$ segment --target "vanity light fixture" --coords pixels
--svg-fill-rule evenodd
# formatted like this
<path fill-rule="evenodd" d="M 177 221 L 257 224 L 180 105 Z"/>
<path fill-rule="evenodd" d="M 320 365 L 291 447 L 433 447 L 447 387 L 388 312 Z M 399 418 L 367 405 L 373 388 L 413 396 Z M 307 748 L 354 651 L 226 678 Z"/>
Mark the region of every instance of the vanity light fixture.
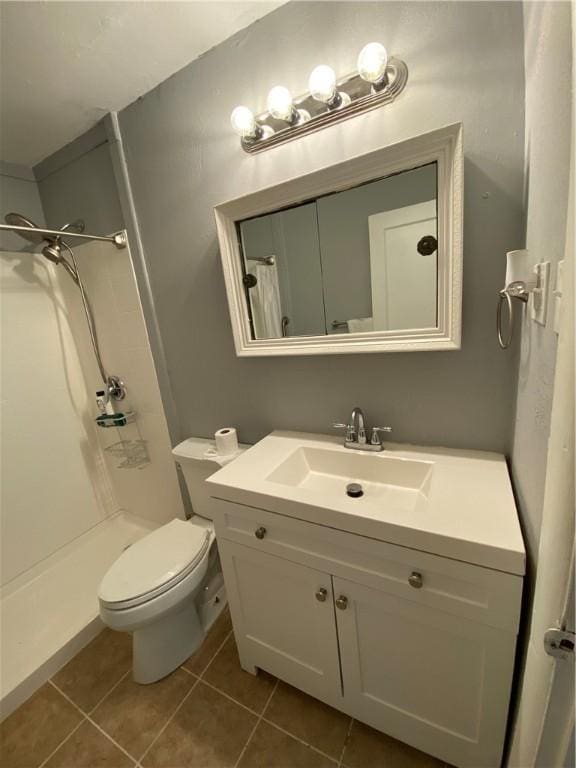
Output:
<path fill-rule="evenodd" d="M 373 42 L 365 45 L 358 56 L 357 72 L 339 79 L 332 68 L 324 64 L 317 66 L 310 75 L 308 85 L 310 91 L 294 99 L 288 89 L 280 85 L 273 87 L 267 97 L 267 111 L 256 116 L 246 107 L 236 107 L 231 116 L 232 127 L 241 138 L 242 148 L 249 153 L 256 153 L 299 137 L 391 102 L 401 93 L 407 83 L 408 71 L 405 62 L 394 57 L 389 58 L 386 49 L 381 43 Z"/>

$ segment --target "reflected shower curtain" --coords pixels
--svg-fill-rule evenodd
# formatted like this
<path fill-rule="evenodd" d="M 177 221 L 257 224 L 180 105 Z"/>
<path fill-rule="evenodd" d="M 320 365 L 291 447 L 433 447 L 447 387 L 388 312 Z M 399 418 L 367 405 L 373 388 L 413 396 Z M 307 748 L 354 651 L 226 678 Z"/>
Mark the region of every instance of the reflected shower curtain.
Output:
<path fill-rule="evenodd" d="M 273 265 L 258 264 L 253 271 L 258 279 L 255 287 L 251 289 L 251 299 L 255 337 L 259 339 L 278 338 L 282 337 L 281 319 L 282 315 L 277 266 Z"/>

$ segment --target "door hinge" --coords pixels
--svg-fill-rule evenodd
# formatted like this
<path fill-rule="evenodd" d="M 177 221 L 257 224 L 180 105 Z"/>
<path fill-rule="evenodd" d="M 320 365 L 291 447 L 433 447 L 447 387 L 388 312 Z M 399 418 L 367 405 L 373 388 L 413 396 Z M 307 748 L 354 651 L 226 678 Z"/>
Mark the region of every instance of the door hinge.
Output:
<path fill-rule="evenodd" d="M 575 641 L 576 635 L 572 632 L 555 628 L 550 628 L 545 632 L 544 639 L 544 648 L 546 653 L 553 657 L 566 660 L 574 657 Z"/>

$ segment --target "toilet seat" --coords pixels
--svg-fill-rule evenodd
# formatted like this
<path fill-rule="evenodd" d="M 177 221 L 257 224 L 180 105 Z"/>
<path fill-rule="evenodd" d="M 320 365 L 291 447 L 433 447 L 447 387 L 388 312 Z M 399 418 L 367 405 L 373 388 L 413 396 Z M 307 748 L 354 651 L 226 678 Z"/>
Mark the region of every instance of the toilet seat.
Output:
<path fill-rule="evenodd" d="M 176 519 L 152 532 L 125 550 L 104 576 L 99 588 L 98 595 L 101 605 L 110 610 L 124 610 L 144 604 L 173 588 L 194 571 L 203 561 L 208 554 L 214 533 L 207 527 Z"/>

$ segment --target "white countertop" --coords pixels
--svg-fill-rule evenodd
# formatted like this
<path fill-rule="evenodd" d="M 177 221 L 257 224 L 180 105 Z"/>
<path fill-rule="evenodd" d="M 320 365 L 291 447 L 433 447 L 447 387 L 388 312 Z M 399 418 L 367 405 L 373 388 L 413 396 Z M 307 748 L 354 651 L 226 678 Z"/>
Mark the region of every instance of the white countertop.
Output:
<path fill-rule="evenodd" d="M 344 448 L 342 438 L 304 433 L 275 431 L 208 479 L 211 496 L 403 546 L 518 575 L 525 573 L 525 551 L 505 458 L 495 453 L 439 448 L 421 448 L 409 445 L 385 443 L 386 450 L 380 453 L 368 453 Z M 373 501 L 332 496 L 328 507 L 326 493 L 272 481 L 268 478 L 300 446 L 342 452 L 358 456 L 385 457 L 429 462 L 434 465 L 421 502 L 408 509 L 386 502 L 386 498 Z"/>

